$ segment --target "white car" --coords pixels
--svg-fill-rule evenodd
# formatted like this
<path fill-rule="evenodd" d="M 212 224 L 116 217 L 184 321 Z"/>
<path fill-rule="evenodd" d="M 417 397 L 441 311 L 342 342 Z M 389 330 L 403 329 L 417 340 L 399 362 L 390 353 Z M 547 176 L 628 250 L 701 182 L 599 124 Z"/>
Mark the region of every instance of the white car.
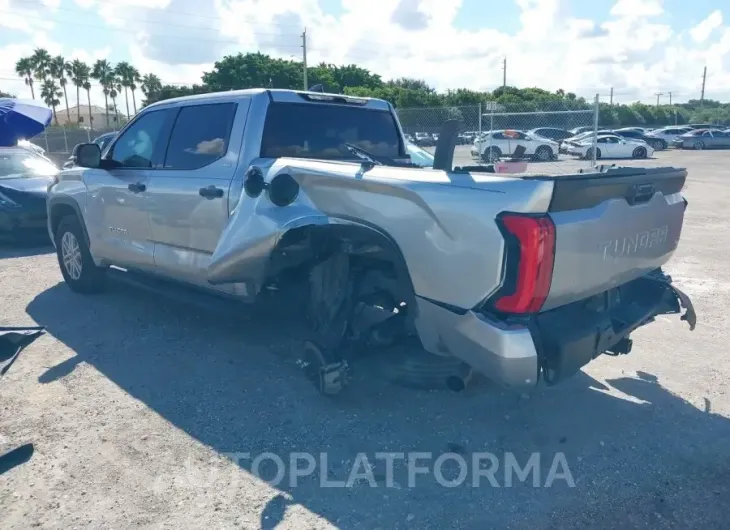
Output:
<path fill-rule="evenodd" d="M 471 149 L 472 156 L 478 157 L 482 160 L 488 162 L 494 162 L 503 156 L 509 156 L 513 154 L 518 146 L 523 146 L 525 150 L 524 156 L 541 161 L 548 161 L 556 158 L 559 151 L 559 144 L 549 139 L 533 136 L 522 131 L 510 130 L 487 131 L 475 141 Z"/>
<path fill-rule="evenodd" d="M 654 149 L 644 141 L 623 138 L 616 135 L 608 134 L 598 135 L 596 142 L 596 158 L 646 158 L 653 155 Z M 589 137 L 581 141 L 567 145 L 568 154 L 586 158 L 592 158 L 593 138 Z"/>

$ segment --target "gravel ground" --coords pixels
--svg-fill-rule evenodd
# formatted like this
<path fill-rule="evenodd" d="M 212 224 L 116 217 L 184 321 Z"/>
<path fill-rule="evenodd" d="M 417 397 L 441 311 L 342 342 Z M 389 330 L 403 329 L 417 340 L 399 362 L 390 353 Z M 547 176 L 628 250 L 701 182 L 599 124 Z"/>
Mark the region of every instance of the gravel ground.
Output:
<path fill-rule="evenodd" d="M 297 325 L 293 317 L 276 320 L 258 311 L 224 318 L 118 286 L 97 297 L 73 295 L 62 282 L 54 256 L 46 249 L 0 249 L 0 287 L 3 292 L 0 325 L 45 325 L 48 333 L 30 346 L 0 385 L 0 454 L 26 443 L 34 444 L 32 459 L 0 475 L 0 528 L 274 528 L 636 528 L 726 528 L 730 505 L 730 402 L 725 383 L 730 375 L 724 322 L 730 299 L 727 265 L 730 246 L 730 193 L 726 181 L 730 152 L 665 152 L 649 163 L 688 166 L 688 212 L 681 244 L 668 270 L 692 298 L 701 322 L 693 333 L 675 317 L 666 317 L 637 332 L 632 355 L 597 359 L 582 373 L 560 386 L 520 397 L 480 383 L 462 394 L 408 390 L 371 378 L 375 360 L 357 365 L 351 391 L 334 401 L 320 397 L 300 373 L 295 361 Z M 434 457 L 452 451 L 471 461 L 473 453 L 490 452 L 501 461 L 495 487 L 483 478 L 480 487 L 472 487 L 473 468 L 466 482 L 452 489 L 439 485 L 433 475 L 423 475 L 410 488 L 405 464 L 396 460 L 393 483 L 385 485 L 386 469 L 376 452 L 430 452 Z M 330 480 L 346 480 L 359 452 L 373 462 L 377 488 L 363 481 L 350 488 L 320 487 L 321 470 L 291 486 L 287 477 L 277 487 L 266 482 L 277 470 L 264 464 L 256 474 L 250 458 L 234 463 L 230 453 L 250 453 L 251 458 L 268 451 L 287 459 L 290 452 L 327 453 Z M 502 471 L 505 453 L 513 453 L 520 466 L 535 452 L 540 454 L 538 487 L 516 479 L 510 488 Z M 575 487 L 559 477 L 545 488 L 556 453 L 563 454 Z M 447 479 L 454 478 L 454 461 L 443 467 Z"/>

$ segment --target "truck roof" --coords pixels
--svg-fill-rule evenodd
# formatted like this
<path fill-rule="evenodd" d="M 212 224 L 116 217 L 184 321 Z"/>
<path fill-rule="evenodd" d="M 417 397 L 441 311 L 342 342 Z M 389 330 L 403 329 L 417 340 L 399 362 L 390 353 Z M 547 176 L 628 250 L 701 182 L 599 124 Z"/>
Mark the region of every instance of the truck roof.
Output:
<path fill-rule="evenodd" d="M 391 109 L 389 103 L 384 100 L 374 98 L 354 96 L 339 94 L 281 89 L 252 88 L 250 89 L 233 90 L 198 94 L 167 99 L 152 104 L 145 108 L 159 107 L 169 105 L 174 105 L 182 102 L 193 101 L 201 101 L 221 99 L 231 99 L 251 97 L 264 94 L 268 94 L 272 101 L 283 102 L 301 102 L 303 97 L 310 97 L 319 99 L 334 98 L 344 98 L 348 100 L 362 102 L 361 105 L 372 109 L 385 110 Z"/>

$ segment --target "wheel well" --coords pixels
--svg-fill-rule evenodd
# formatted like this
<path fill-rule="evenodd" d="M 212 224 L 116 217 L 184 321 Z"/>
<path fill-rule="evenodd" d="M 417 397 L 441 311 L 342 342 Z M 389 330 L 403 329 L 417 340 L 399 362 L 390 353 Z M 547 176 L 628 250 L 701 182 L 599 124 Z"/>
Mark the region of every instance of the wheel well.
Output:
<path fill-rule="evenodd" d="M 54 237 L 62 219 L 67 216 L 73 216 L 77 218 L 84 232 L 84 235 L 87 240 L 88 245 L 88 236 L 83 222 L 78 211 L 72 206 L 66 203 L 59 203 L 52 206 L 50 212 L 50 225 L 52 233 Z"/>
<path fill-rule="evenodd" d="M 276 283 L 290 279 L 300 282 L 305 279 L 313 266 L 326 260 L 336 253 L 343 252 L 350 256 L 352 268 L 365 272 L 375 270 L 382 272 L 396 281 L 388 283 L 395 286 L 396 292 L 389 293 L 396 299 L 405 302 L 411 309 L 410 315 L 415 315 L 416 308 L 414 287 L 403 255 L 397 244 L 386 234 L 374 228 L 362 225 L 343 224 L 318 226 L 310 225 L 290 230 L 282 237 L 272 255 L 266 282 Z"/>

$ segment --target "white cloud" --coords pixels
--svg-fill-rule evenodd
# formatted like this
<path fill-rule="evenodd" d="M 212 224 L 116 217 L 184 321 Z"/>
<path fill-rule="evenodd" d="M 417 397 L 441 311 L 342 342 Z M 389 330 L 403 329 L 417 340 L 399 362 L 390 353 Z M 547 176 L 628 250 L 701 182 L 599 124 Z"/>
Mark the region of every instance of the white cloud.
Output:
<path fill-rule="evenodd" d="M 569 0 L 514 0 L 520 10 L 519 29 L 511 34 L 496 27 L 467 31 L 456 28 L 454 22 L 463 0 L 342 0 L 343 15 L 336 17 L 323 12 L 319 0 L 280 0 L 271 3 L 260 0 L 75 0 L 75 10 L 99 13 L 115 37 L 128 44 L 124 50 L 95 39 L 88 61 L 100 54 L 113 62 L 128 60 L 143 72 L 153 72 L 169 83 L 199 83 L 202 72 L 211 69 L 214 61 L 226 54 L 259 51 L 281 58 L 301 58 L 301 32 L 307 28 L 309 62 L 356 63 L 387 78 L 408 77 L 422 78 L 440 90 L 462 87 L 488 91 L 502 84 L 502 57 L 508 57 L 507 81 L 510 85 L 563 89 L 589 97 L 597 92 L 606 95 L 612 86 L 619 101 L 655 101 L 654 92 L 673 92 L 675 101 L 698 96 L 702 66 L 708 65 L 708 93 L 725 91 L 730 96 L 730 31 L 719 12 L 712 13 L 696 27 L 673 28 L 663 21 L 664 8 L 661 0 L 614 0 L 608 20 L 600 22 L 571 16 Z M 14 61 L 34 45 L 23 41 L 0 50 L 0 77 L 12 72 Z M 1 81 L 3 90 L 24 94 L 24 83 Z M 54 42 L 56 53 L 84 55 L 82 50 L 74 51 Z M 41 35 L 38 26 L 28 26 L 25 33 Z M 61 20 L 71 17 L 66 11 Z"/>
<path fill-rule="evenodd" d="M 694 41 L 700 43 L 704 42 L 709 38 L 713 31 L 721 27 L 723 22 L 723 18 L 722 14 L 719 10 L 715 10 L 705 19 L 689 31 Z"/>
<path fill-rule="evenodd" d="M 636 18 L 640 18 L 656 16 L 660 15 L 664 13 L 663 0 L 617 0 L 610 11 L 610 15 L 617 17 Z"/>

